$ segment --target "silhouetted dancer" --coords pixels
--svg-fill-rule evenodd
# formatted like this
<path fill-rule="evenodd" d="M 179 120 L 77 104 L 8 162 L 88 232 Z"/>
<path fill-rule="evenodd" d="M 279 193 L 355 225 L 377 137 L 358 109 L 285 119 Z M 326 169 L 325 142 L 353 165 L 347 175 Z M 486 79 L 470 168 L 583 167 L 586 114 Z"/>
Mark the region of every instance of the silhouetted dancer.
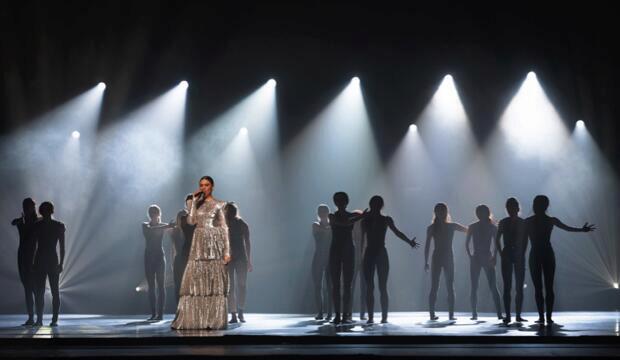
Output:
<path fill-rule="evenodd" d="M 54 211 L 54 205 L 50 202 L 43 202 L 39 208 L 39 212 L 42 218 L 35 223 L 33 232 L 36 246 L 34 261 L 35 301 L 36 305 L 37 319 L 35 326 L 42 326 L 44 306 L 44 299 L 46 278 L 49 282 L 52 298 L 52 306 L 53 314 L 50 326 L 54 327 L 57 326 L 60 305 L 59 282 L 59 276 L 63 269 L 65 253 L 65 224 L 52 218 Z M 58 258 L 57 247 L 60 247 L 60 259 Z"/>
<path fill-rule="evenodd" d="M 151 312 L 151 316 L 147 321 L 159 321 L 163 319 L 163 315 L 165 303 L 165 268 L 166 262 L 163 247 L 163 238 L 165 230 L 171 228 L 171 225 L 161 222 L 161 209 L 156 205 L 151 205 L 148 209 L 148 214 L 150 221 L 142 223 L 142 229 L 146 244 L 144 257 L 145 273 L 148 286 L 148 293 Z"/>
<path fill-rule="evenodd" d="M 329 264 L 332 283 L 332 294 L 335 313 L 334 324 L 347 323 L 352 323 L 352 300 L 351 295 L 355 256 L 355 250 L 352 237 L 352 230 L 355 222 L 361 219 L 366 215 L 359 213 L 351 213 L 346 210 L 349 200 L 348 195 L 344 192 L 338 192 L 333 195 L 333 200 L 338 210 L 334 213 L 329 215 L 329 219 L 332 231 L 332 241 L 330 249 Z M 341 279 L 342 281 L 342 293 L 341 290 Z"/>
<path fill-rule="evenodd" d="M 470 300 L 471 298 L 472 316 L 471 320 L 478 320 L 477 305 L 477 296 L 480 274 L 481 270 L 484 270 L 493 299 L 495 306 L 498 319 L 502 319 L 501 308 L 495 269 L 496 263 L 497 247 L 492 251 L 490 246 L 494 245 L 492 241 L 497 232 L 497 227 L 492 223 L 490 209 L 485 205 L 478 205 L 475 211 L 479 221 L 468 226 L 465 248 L 470 260 L 471 291 Z M 470 249 L 470 244 L 473 238 L 473 255 Z"/>
<path fill-rule="evenodd" d="M 37 215 L 35 202 L 30 198 L 25 198 L 22 203 L 22 216 L 13 220 L 11 224 L 17 227 L 19 236 L 18 259 L 18 268 L 20 279 L 24 288 L 26 309 L 28 314 L 28 318 L 22 326 L 30 326 L 34 324 L 34 301 L 35 291 L 32 268 L 35 250 L 34 225 L 39 219 Z"/>
<path fill-rule="evenodd" d="M 224 211 L 228 227 L 231 256 L 231 260 L 226 267 L 228 268 L 230 289 L 228 300 L 228 307 L 231 314 L 231 319 L 228 323 L 236 323 L 239 321 L 245 324 L 244 312 L 246 300 L 247 276 L 253 269 L 251 258 L 251 253 L 250 232 L 248 224 L 239 216 L 237 204 L 230 202 L 224 206 Z"/>
<path fill-rule="evenodd" d="M 366 217 L 362 220 L 362 225 L 363 233 L 367 240 L 367 246 L 364 254 L 363 263 L 363 271 L 367 286 L 366 300 L 368 315 L 368 324 L 374 323 L 374 274 L 376 268 L 378 277 L 382 315 L 381 323 L 387 323 L 388 313 L 388 300 L 387 282 L 389 271 L 389 261 L 387 251 L 385 247 L 385 238 L 388 227 L 399 238 L 414 248 L 419 245 L 415 242 L 415 237 L 411 240 L 396 227 L 392 218 L 381 214 L 381 210 L 384 205 L 384 201 L 382 197 L 378 196 L 373 196 L 369 203 L 370 211 Z"/>
<path fill-rule="evenodd" d="M 530 271 L 535 290 L 535 295 L 536 303 L 539 315 L 538 324 L 545 324 L 544 314 L 546 309 L 546 320 L 549 325 L 553 324 L 552 316 L 554 301 L 554 293 L 553 286 L 555 270 L 555 257 L 550 240 L 552 230 L 554 226 L 569 232 L 589 232 L 595 229 L 594 224 L 591 225 L 586 222 L 582 228 L 569 227 L 556 218 L 548 216 L 546 212 L 549 206 L 549 197 L 542 195 L 537 195 L 533 201 L 533 207 L 534 215 L 526 219 L 526 232 L 528 237 L 531 242 L 531 248 L 529 260 Z M 543 278 L 544 282 L 545 295 L 543 297 Z"/>
<path fill-rule="evenodd" d="M 454 268 L 453 249 L 452 244 L 455 231 L 466 232 L 467 228 L 460 224 L 451 222 L 447 205 L 443 203 L 437 203 L 434 208 L 434 218 L 432 224 L 428 226 L 425 250 L 425 270 L 428 272 L 431 268 L 431 288 L 429 296 L 429 311 L 431 320 L 437 320 L 438 318 L 435 314 L 435 306 L 441 272 L 443 268 L 448 295 L 449 320 L 457 320 L 454 316 L 454 304 L 455 300 L 454 291 Z M 432 257 L 432 269 L 429 265 L 428 260 L 430 248 L 432 240 L 436 240 Z"/>
<path fill-rule="evenodd" d="M 194 225 L 188 224 L 187 220 L 189 215 L 189 209 L 188 207 L 193 198 L 193 193 L 186 196 L 185 201 L 186 205 L 184 209 L 180 210 L 177 215 L 175 228 L 171 235 L 172 235 L 174 253 L 173 268 L 173 272 L 175 287 L 175 292 L 177 304 L 180 296 L 180 290 L 183 276 L 188 259 L 194 229 Z"/>
<path fill-rule="evenodd" d="M 513 272 L 514 270 L 516 297 L 515 296 L 516 313 L 516 322 L 526 322 L 527 320 L 521 317 L 523 298 L 523 294 L 525 270 L 525 254 L 527 246 L 527 240 L 525 232 L 525 220 L 519 217 L 520 206 L 517 198 L 511 197 L 506 202 L 506 210 L 509 216 L 501 220 L 498 225 L 497 233 L 495 239 L 497 249 L 500 249 L 502 274 L 504 287 L 503 288 L 503 295 L 505 314 L 504 323 L 508 325 L 511 321 L 511 297 Z M 501 238 L 503 237 L 504 243 L 503 249 L 501 246 Z"/>
<path fill-rule="evenodd" d="M 332 310 L 331 285 L 329 270 L 329 254 L 332 238 L 332 230 L 329 221 L 329 216 L 330 210 L 327 204 L 320 204 L 317 210 L 317 221 L 312 223 L 312 232 L 315 242 L 315 249 L 312 262 L 312 275 L 314 288 L 315 302 L 318 311 L 315 320 L 325 320 L 330 321 L 332 316 Z M 324 310 L 326 310 L 327 314 L 324 319 Z"/>

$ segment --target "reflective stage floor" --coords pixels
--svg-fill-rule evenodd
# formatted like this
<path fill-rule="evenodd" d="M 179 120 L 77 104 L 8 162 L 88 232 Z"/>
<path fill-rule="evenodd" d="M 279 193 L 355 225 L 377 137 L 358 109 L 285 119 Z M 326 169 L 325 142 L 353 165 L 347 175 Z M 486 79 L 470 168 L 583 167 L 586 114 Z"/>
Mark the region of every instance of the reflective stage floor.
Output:
<path fill-rule="evenodd" d="M 0 358 L 66 357 L 85 358 L 108 357 L 212 356 L 243 357 L 315 357 L 340 355 L 346 357 L 395 357 L 408 356 L 431 357 L 457 357 L 461 356 L 514 358 L 538 356 L 569 357 L 620 357 L 620 314 L 616 312 L 558 312 L 554 318 L 556 324 L 550 327 L 541 327 L 534 323 L 536 317 L 532 312 L 524 315 L 529 322 L 505 326 L 491 314 L 482 314 L 477 321 L 469 320 L 470 314 L 457 312 L 457 321 L 448 321 L 445 313 L 439 313 L 439 321 L 429 321 L 426 312 L 391 312 L 388 324 L 367 325 L 362 320 L 349 325 L 336 326 L 323 321 L 316 321 L 310 315 L 287 314 L 246 314 L 247 323 L 230 325 L 226 331 L 177 331 L 170 329 L 172 314 L 157 322 L 146 322 L 146 316 L 61 315 L 58 327 L 25 328 L 20 326 L 25 316 L 11 315 L 0 315 Z"/>

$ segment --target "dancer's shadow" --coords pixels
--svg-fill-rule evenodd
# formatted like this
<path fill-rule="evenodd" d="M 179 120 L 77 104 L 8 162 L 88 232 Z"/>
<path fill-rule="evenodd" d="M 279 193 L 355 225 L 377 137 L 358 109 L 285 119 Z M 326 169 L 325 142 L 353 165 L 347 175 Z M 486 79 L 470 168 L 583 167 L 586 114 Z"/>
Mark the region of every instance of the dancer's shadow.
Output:
<path fill-rule="evenodd" d="M 512 331 L 522 331 L 521 329 L 523 328 L 523 324 L 519 323 L 503 324 L 505 323 L 498 323 L 493 326 L 493 329 L 481 332 L 479 333 L 486 335 L 498 335 L 507 334 L 511 332 Z"/>
<path fill-rule="evenodd" d="M 522 327 L 519 331 L 534 332 L 536 336 L 567 336 L 566 332 L 576 332 L 576 330 L 569 330 L 563 329 L 564 325 L 557 324 L 556 322 L 551 325 L 533 324 L 527 327 Z"/>
<path fill-rule="evenodd" d="M 438 321 L 436 320 L 429 320 L 427 321 L 419 324 L 424 328 L 444 328 L 448 326 L 455 325 L 457 321 L 453 320 Z"/>
<path fill-rule="evenodd" d="M 141 326 L 148 325 L 156 324 L 164 321 L 159 321 L 151 320 L 153 321 L 145 320 L 141 320 L 137 321 L 134 321 L 123 324 L 116 325 L 116 326 L 121 327 Z"/>
<path fill-rule="evenodd" d="M 324 336 L 334 336 L 340 333 L 349 333 L 356 332 L 352 330 L 357 326 L 360 326 L 361 324 L 354 323 L 350 324 L 343 324 L 335 325 L 330 323 L 319 326 L 316 330 L 308 332 L 308 334 L 318 334 Z"/>
<path fill-rule="evenodd" d="M 314 320 L 306 320 L 298 322 L 294 324 L 288 325 L 287 327 L 301 328 L 311 326 L 322 325 L 326 325 L 330 324 L 330 322 L 325 320 L 316 320 L 312 319 Z"/>

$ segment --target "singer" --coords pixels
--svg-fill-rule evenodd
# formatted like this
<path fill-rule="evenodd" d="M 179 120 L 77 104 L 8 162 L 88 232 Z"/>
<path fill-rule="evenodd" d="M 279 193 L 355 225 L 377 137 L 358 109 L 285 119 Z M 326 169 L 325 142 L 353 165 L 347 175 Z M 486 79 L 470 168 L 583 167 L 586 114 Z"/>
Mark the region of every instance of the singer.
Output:
<path fill-rule="evenodd" d="M 223 209 L 226 202 L 215 199 L 212 194 L 215 181 L 209 176 L 203 176 L 199 182 L 199 190 L 195 192 L 190 204 L 190 212 L 187 221 L 195 226 L 188 262 L 182 279 L 179 302 L 175 319 L 171 325 L 173 329 L 205 329 L 214 330 L 225 329 L 227 325 L 227 300 L 229 289 L 229 280 L 226 264 L 231 261 L 228 229 Z"/>

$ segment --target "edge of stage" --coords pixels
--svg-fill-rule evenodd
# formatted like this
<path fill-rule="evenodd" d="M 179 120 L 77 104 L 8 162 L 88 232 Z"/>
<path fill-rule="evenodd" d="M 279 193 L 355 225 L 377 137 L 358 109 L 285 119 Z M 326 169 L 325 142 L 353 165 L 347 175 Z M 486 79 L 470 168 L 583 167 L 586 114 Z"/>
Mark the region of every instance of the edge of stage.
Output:
<path fill-rule="evenodd" d="M 173 315 L 167 315 L 162 322 L 147 322 L 144 316 L 80 315 L 72 314 L 61 315 L 58 327 L 27 328 L 18 325 L 24 320 L 24 315 L 0 315 L 0 358 L 36 358 L 59 357 L 86 358 L 109 357 L 208 356 L 245 357 L 249 356 L 270 357 L 321 357 L 325 356 L 384 357 L 416 356 L 427 357 L 498 356 L 515 358 L 536 356 L 571 357 L 579 356 L 620 357 L 620 313 L 616 311 L 602 312 L 558 312 L 553 319 L 557 322 L 552 326 L 539 326 L 533 322 L 536 318 L 533 313 L 526 313 L 527 323 L 505 326 L 491 313 L 482 314 L 477 321 L 469 320 L 469 313 L 457 313 L 457 321 L 447 321 L 444 313 L 439 313 L 440 321 L 429 321 L 426 312 L 390 312 L 389 323 L 368 325 L 361 321 L 339 326 L 315 320 L 310 315 L 288 314 L 247 314 L 245 324 L 234 324 L 224 331 L 176 331 L 169 328 Z M 51 320 L 45 316 L 46 325 Z"/>

